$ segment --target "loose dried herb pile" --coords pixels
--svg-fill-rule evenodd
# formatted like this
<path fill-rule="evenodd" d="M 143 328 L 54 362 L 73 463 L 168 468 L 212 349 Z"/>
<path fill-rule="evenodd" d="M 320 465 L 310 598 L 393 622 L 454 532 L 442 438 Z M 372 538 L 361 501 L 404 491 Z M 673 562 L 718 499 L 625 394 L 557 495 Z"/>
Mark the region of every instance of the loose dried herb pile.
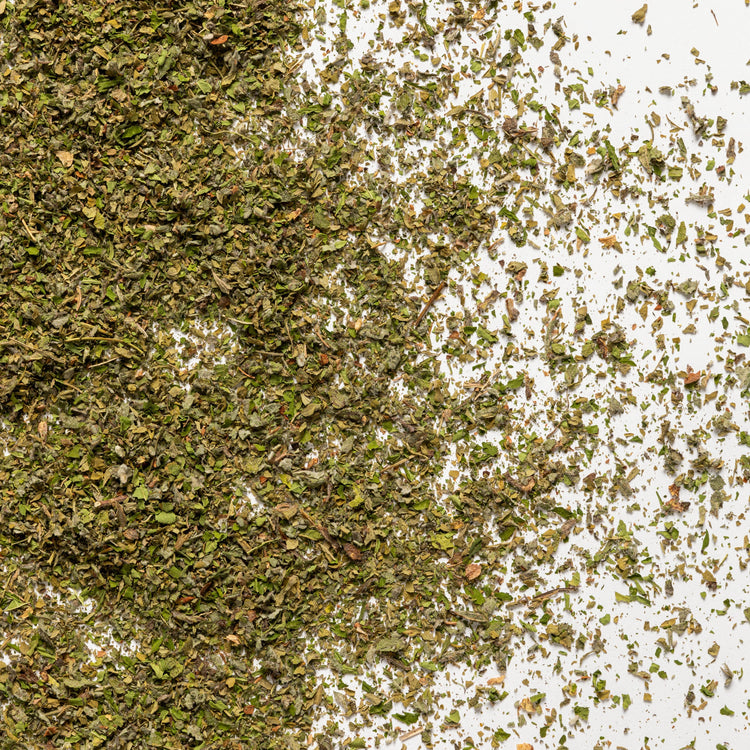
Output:
<path fill-rule="evenodd" d="M 287 3 L 0 3 L 0 503 L 2 747 L 305 747 L 314 718 L 326 710 L 383 721 L 390 734 L 418 724 L 426 747 L 432 742 L 432 676 L 456 661 L 504 670 L 519 638 L 529 631 L 565 650 L 599 648 L 598 634 L 576 632 L 554 605 L 580 591 L 581 577 L 570 565 L 559 565 L 554 588 L 541 571 L 569 535 L 601 524 L 610 504 L 630 496 L 637 469 L 616 445 L 635 436 L 616 429 L 616 416 L 638 402 L 624 378 L 638 369 L 629 332 L 614 319 L 595 325 L 584 299 L 562 298 L 552 282 L 584 274 L 587 253 L 622 253 L 623 233 L 685 260 L 688 226 L 669 213 L 665 196 L 695 163 L 680 136 L 666 154 L 651 139 L 613 144 L 603 128 L 584 136 L 566 125 L 566 115 L 584 106 L 612 110 L 626 89 L 617 85 L 587 95 L 581 83 L 565 84 L 559 53 L 569 40 L 562 20 L 548 19 L 550 7 L 508 10 L 520 28 L 496 27 L 496 4 L 448 3 L 434 27 L 425 4 L 389 4 L 381 19 L 431 72 L 407 65 L 389 71 L 371 52 L 354 60 L 346 15 L 364 13 L 368 4 L 337 3 L 336 19 Z M 708 482 L 716 512 L 726 497 L 719 459 L 700 451 L 700 434 L 685 438 L 698 455 L 687 473 L 668 421 L 663 424 L 658 458 L 675 476 L 665 513 L 685 512 L 679 488 L 698 493 Z M 632 278 L 615 277 L 616 313 L 651 315 L 656 350 L 667 349 L 661 327 L 675 309 L 674 292 L 692 298 L 699 285 L 652 284 L 642 270 Z M 589 574 L 603 568 L 627 583 L 623 601 L 650 603 L 648 561 L 623 525 L 583 562 Z M 702 371 L 672 371 L 663 357 L 645 380 L 676 409 L 695 414 L 710 377 Z M 569 112 L 536 99 L 522 57 L 548 43 Z M 682 108 L 696 140 L 708 138 L 725 159 L 713 174 L 728 177 L 737 144 L 722 135 L 727 121 L 701 116 L 686 97 Z M 435 54 L 479 37 L 462 72 L 484 83 L 471 100 L 459 102 L 459 76 Z M 599 217 L 580 198 L 595 184 L 619 207 L 635 196 L 658 207 L 658 220 L 614 209 Z M 316 83 L 299 72 L 303 53 L 330 23 L 339 30 Z M 692 264 L 711 257 L 722 275 L 729 271 L 711 227 L 691 226 Z M 365 701 L 330 696 L 321 672 L 364 676 Z M 746 441 L 723 394 L 712 428 Z M 538 313 L 541 347 L 525 349 L 519 329 L 532 305 Z M 586 378 L 618 384 L 620 397 L 577 393 Z M 727 360 L 727 386 L 748 386 L 738 353 Z M 539 361 L 555 387 L 541 401 L 530 363 Z M 557 487 L 576 487 L 588 507 L 561 506 Z M 689 198 L 712 213 L 714 188 L 704 182 Z M 610 473 L 583 472 L 609 447 L 615 458 Z M 487 253 L 503 278 L 502 290 L 475 264 Z M 548 268 L 542 247 L 557 244 L 571 260 Z M 727 276 L 705 299 L 727 298 L 739 280 Z M 339 746 L 333 722 L 316 737 L 320 748 Z M 389 684 L 366 684 L 367 669 L 383 667 Z M 504 698 L 493 686 L 477 693 L 470 705 Z M 539 714 L 543 696 L 533 696 L 518 711 Z M 697 630 L 684 612 L 674 632 Z M 663 530 L 669 544 L 680 534 L 671 520 Z M 511 735 L 499 727 L 490 739 L 495 746 Z M 465 376 L 460 388 L 448 377 L 452 366 Z M 447 730 L 461 722 L 456 710 L 442 724 Z M 529 285 L 533 263 L 539 266 L 536 292 Z M 732 233 L 733 220 L 710 213 Z M 736 343 L 749 345 L 745 321 Z M 595 679 L 597 702 L 609 691 Z M 481 181 L 465 167 L 478 161 Z"/>

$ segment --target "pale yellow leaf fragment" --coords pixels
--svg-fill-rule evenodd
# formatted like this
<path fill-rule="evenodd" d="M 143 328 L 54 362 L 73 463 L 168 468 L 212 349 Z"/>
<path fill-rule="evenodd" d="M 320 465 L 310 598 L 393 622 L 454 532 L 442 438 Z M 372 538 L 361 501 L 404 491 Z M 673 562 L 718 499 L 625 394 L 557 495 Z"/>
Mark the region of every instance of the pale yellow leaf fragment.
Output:
<path fill-rule="evenodd" d="M 644 5 L 632 14 L 632 21 L 637 24 L 643 24 L 645 20 L 646 14 L 648 9 L 648 5 L 646 2 Z"/>
<path fill-rule="evenodd" d="M 68 151 L 59 151 L 55 153 L 57 157 L 64 167 L 68 168 L 72 166 L 74 159 L 74 157 L 72 153 Z"/>

